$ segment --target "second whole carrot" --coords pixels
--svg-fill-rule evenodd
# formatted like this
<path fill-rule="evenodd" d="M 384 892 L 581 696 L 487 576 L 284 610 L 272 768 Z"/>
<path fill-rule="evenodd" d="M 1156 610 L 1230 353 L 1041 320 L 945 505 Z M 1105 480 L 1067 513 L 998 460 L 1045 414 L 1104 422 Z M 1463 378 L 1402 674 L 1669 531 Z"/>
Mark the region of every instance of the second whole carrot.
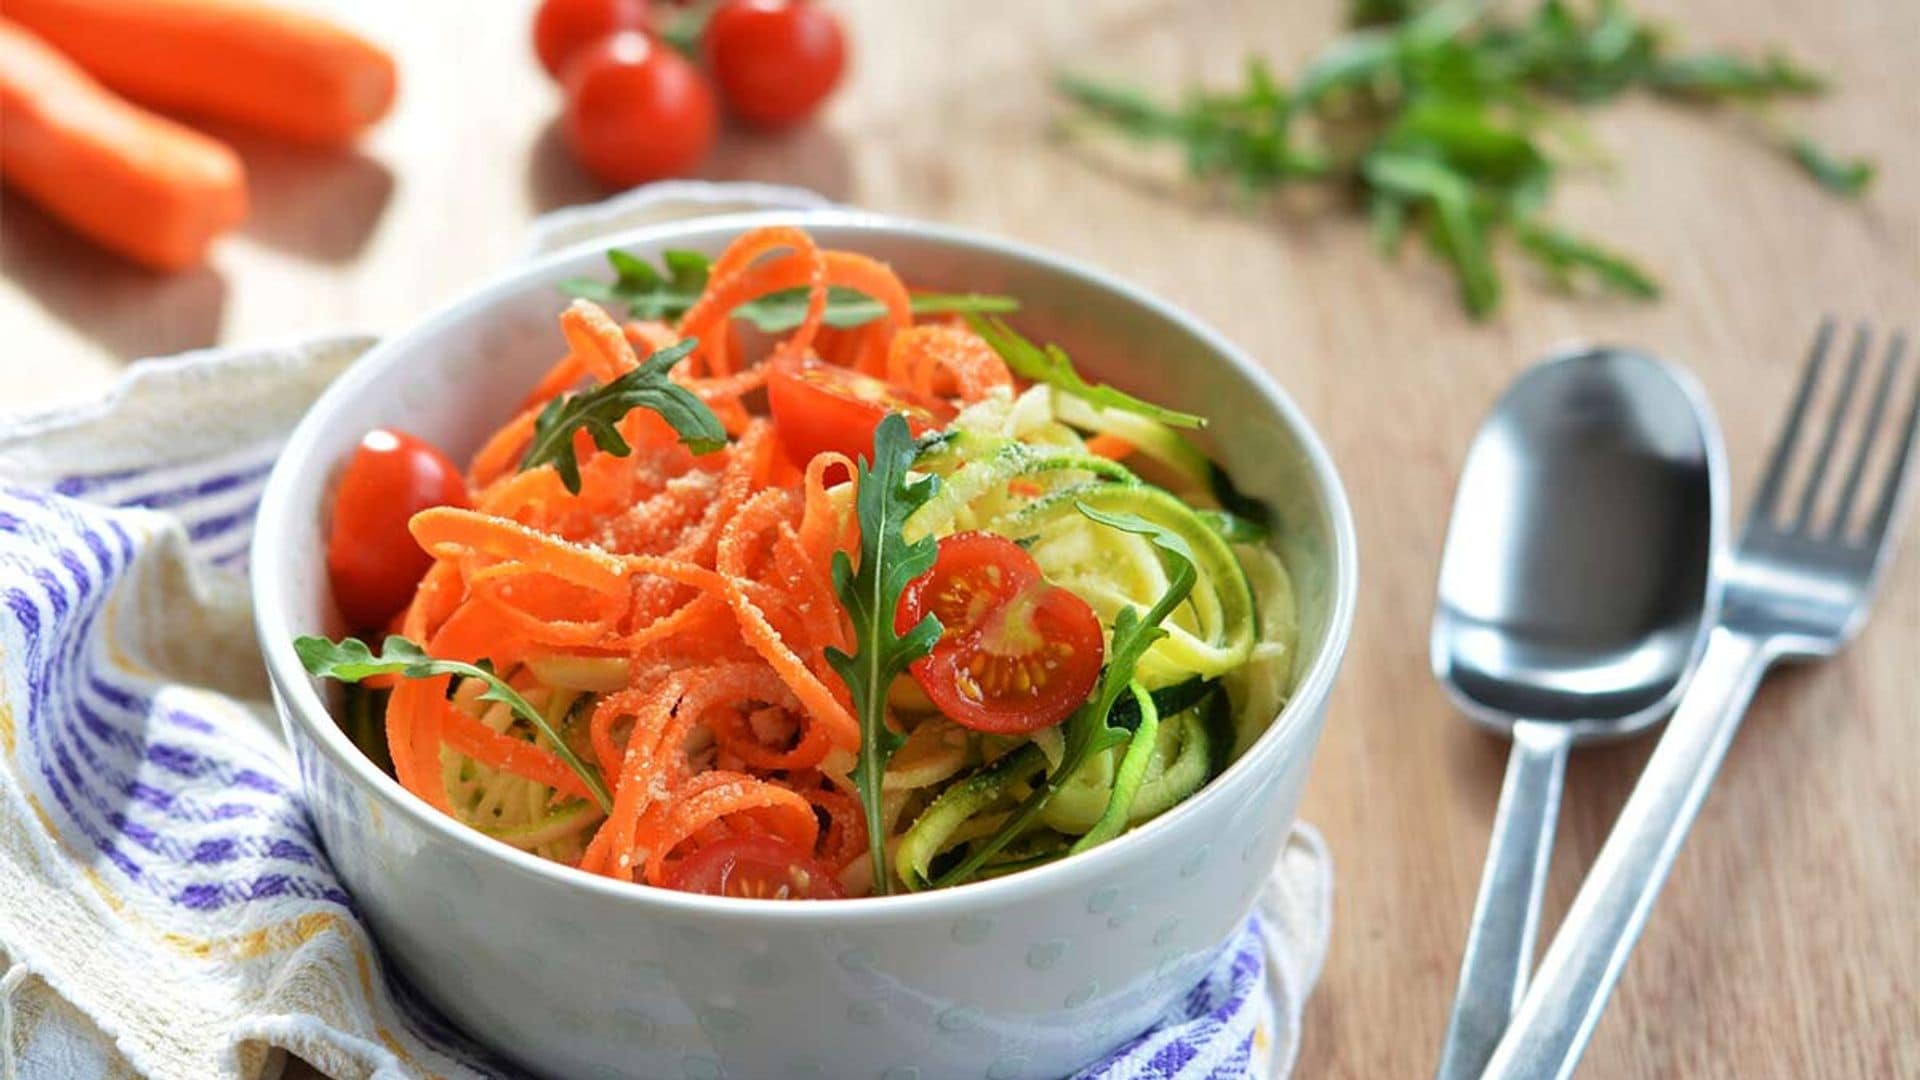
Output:
<path fill-rule="evenodd" d="M 323 18 L 252 0 L 6 0 L 6 16 L 45 38 L 112 89 L 147 105 L 225 120 L 293 140 L 320 145 L 345 145 L 388 112 L 395 96 L 396 74 L 392 58 L 378 46 Z"/>
<path fill-rule="evenodd" d="M 239 159 L 226 145 L 117 97 L 49 45 L 5 18 L 0 18 L 0 171 L 8 183 L 82 234 L 140 263 L 162 271 L 184 269 L 200 262 L 213 239 L 245 218 L 247 202 L 244 171 Z"/>

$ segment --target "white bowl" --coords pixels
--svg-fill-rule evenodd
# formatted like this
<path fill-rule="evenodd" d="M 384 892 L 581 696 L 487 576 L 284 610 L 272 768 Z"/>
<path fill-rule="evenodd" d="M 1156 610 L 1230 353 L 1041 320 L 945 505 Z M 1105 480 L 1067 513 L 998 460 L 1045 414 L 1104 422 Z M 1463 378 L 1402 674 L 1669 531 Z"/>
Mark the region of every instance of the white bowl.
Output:
<path fill-rule="evenodd" d="M 470 1033 L 535 1071 L 555 1076 L 777 1078 L 1061 1077 L 1142 1031 L 1192 985 L 1250 910 L 1291 825 L 1352 619 L 1357 558 L 1346 497 L 1326 451 L 1291 401 L 1250 359 L 1216 333 L 1159 300 L 1096 270 L 1015 243 L 922 224 L 835 211 L 730 216 L 645 228 L 548 257 L 493 283 L 379 345 L 331 387 L 292 434 L 262 502 L 253 560 L 257 625 L 281 715 L 326 852 L 392 961 L 429 999 Z M 1302 632 L 1293 699 L 1264 735 L 1221 776 L 1171 812 L 1105 846 L 1026 873 L 936 892 L 834 902 L 789 903 L 712 898 L 613 882 L 527 855 L 446 818 L 371 765 L 329 715 L 325 688 L 306 676 L 290 645 L 296 634 L 342 631 L 327 591 L 322 532 L 332 476 L 363 433 L 378 424 L 404 427 L 464 459 L 560 353 L 558 280 L 602 271 L 601 250 L 614 244 L 649 258 L 670 247 L 716 252 L 746 228 L 777 222 L 803 225 L 825 246 L 856 249 L 888 261 L 914 286 L 1010 294 L 1023 300 L 1022 328 L 1065 346 L 1088 371 L 1151 399 L 1210 415 L 1208 442 L 1241 486 L 1276 507 L 1281 548 L 1298 592 Z"/>

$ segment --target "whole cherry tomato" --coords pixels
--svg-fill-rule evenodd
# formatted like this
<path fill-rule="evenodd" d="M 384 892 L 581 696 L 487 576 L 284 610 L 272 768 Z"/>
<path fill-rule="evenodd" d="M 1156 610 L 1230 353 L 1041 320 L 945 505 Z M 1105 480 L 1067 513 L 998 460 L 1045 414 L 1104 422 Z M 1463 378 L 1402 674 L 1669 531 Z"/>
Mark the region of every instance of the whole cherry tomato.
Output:
<path fill-rule="evenodd" d="M 906 587 L 896 610 L 896 632 L 907 633 L 928 613 L 938 617 L 944 629 L 930 655 L 914 662 L 909 670 L 930 699 L 948 718 L 968 728 L 996 734 L 1024 734 L 1059 723 L 1081 705 L 1094 689 L 1104 658 L 1104 637 L 1097 616 L 1083 598 L 1047 582 L 1029 553 L 1011 540 L 987 532 L 963 532 L 940 539 L 934 567 Z"/>
<path fill-rule="evenodd" d="M 778 437 L 794 462 L 803 467 L 817 454 L 836 450 L 851 458 L 872 457 L 875 428 L 888 413 L 904 414 L 914 435 L 945 426 L 957 412 L 945 402 L 856 371 L 814 359 L 773 365 L 768 378 L 769 403 Z"/>
<path fill-rule="evenodd" d="M 467 486 L 458 468 L 440 451 L 424 441 L 397 430 L 374 429 L 363 438 L 346 467 L 335 496 L 327 553 L 327 564 L 336 604 L 354 629 L 382 628 L 409 600 L 432 561 L 408 532 L 408 521 L 420 510 L 443 505 L 464 506 L 468 503 Z"/>
<path fill-rule="evenodd" d="M 713 141 L 717 119 L 712 94 L 697 69 L 670 48 L 642 32 L 622 31 L 590 45 L 567 65 L 564 83 L 567 99 L 563 130 L 572 152 L 588 171 L 608 186 L 625 187 L 689 171 L 705 156 Z"/>
<path fill-rule="evenodd" d="M 753 899 L 837 899 L 845 895 L 832 875 L 810 856 L 785 841 L 771 837 L 751 836 L 725 839 L 709 843 L 688 856 L 670 870 L 665 885 L 680 891 Z"/>
<path fill-rule="evenodd" d="M 648 26 L 649 0 L 543 0 L 536 13 L 533 28 L 534 47 L 542 66 L 556 80 L 561 79 L 568 61 L 588 45 L 621 30 L 643 30 Z"/>
<path fill-rule="evenodd" d="M 770 128 L 790 126 L 810 116 L 836 87 L 846 63 L 846 47 L 840 21 L 831 11 L 806 0 L 726 0 L 713 13 L 703 33 L 703 47 L 723 100 L 732 114 L 748 124 Z"/>

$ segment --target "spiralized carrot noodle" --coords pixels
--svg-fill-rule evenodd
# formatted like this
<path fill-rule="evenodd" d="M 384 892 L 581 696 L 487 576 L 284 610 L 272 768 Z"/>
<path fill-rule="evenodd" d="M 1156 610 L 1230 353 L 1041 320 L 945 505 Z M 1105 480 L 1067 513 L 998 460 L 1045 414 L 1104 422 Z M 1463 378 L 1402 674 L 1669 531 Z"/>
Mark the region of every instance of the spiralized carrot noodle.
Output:
<path fill-rule="evenodd" d="M 916 326 L 907 288 L 886 265 L 863 255 L 822 249 L 799 228 L 774 227 L 745 234 L 714 261 L 706 289 L 677 322 L 619 322 L 591 303 L 576 300 L 561 313 L 557 359 L 467 464 L 475 509 L 435 508 L 415 515 L 410 531 L 434 562 L 394 626 L 437 658 L 487 663 L 542 711 L 567 747 L 557 746 L 457 679 L 401 679 L 387 706 L 389 746 L 399 781 L 443 812 L 459 815 L 465 776 L 506 776 L 565 808 L 596 796 L 561 756 L 564 748 L 591 766 L 612 797 L 604 818 L 590 817 L 562 857 L 584 870 L 628 881 L 673 885 L 675 867 L 704 846 L 744 837 L 775 838 L 836 874 L 867 857 L 866 824 L 845 764 L 861 740 L 845 687 L 826 661 L 827 649 L 849 649 L 852 630 L 833 587 L 832 561 L 858 548 L 849 453 L 792 458 L 768 414 L 767 376 L 772 365 L 813 355 L 963 405 L 1014 385 L 1007 368 L 978 334 L 943 317 Z M 522 468 L 541 411 L 551 400 L 616 380 L 651 354 L 690 337 L 700 344 L 668 375 L 711 408 L 730 437 L 722 449 L 695 456 L 657 412 L 637 407 L 617 421 L 630 453 L 609 453 L 577 433 L 578 490 L 569 490 L 552 467 Z M 789 289 L 806 295 L 795 326 L 769 339 L 740 320 L 742 306 Z M 853 289 L 879 303 L 881 316 L 850 328 L 825 322 L 830 288 Z"/>
<path fill-rule="evenodd" d="M 827 298 L 828 260 L 805 231 L 790 227 L 770 227 L 749 233 L 734 242 L 712 265 L 707 291 L 684 315 L 679 325 L 680 336 L 700 338 L 702 345 L 697 353 L 709 374 L 724 375 L 736 369 L 732 337 L 719 335 L 738 306 L 771 293 L 793 288 L 806 288 L 809 300 L 801 324 L 773 350 L 775 358 L 798 357 L 806 352 L 821 324 Z M 791 253 L 755 265 L 762 255 L 784 249 Z"/>
<path fill-rule="evenodd" d="M 886 378 L 925 395 L 954 396 L 968 402 L 979 401 L 995 388 L 1011 388 L 1013 379 L 1005 363 L 986 341 L 967 327 L 919 326 L 895 334 L 888 349 Z"/>

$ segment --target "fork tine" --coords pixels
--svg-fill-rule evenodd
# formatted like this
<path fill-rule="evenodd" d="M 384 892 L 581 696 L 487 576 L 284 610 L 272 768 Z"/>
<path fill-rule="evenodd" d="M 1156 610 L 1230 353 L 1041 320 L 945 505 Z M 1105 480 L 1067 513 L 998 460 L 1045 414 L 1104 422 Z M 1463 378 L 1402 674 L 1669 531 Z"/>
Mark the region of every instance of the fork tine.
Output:
<path fill-rule="evenodd" d="M 1903 497 L 1903 489 L 1909 487 L 1907 474 L 1913 463 L 1916 439 L 1920 434 L 1920 381 L 1916 381 L 1912 401 L 1907 413 L 1904 431 L 1884 484 L 1877 508 L 1867 527 L 1865 539 L 1868 546 L 1883 546 Z"/>
<path fill-rule="evenodd" d="M 1872 395 L 1865 427 L 1852 464 L 1847 475 L 1836 510 L 1830 535 L 1834 539 L 1844 539 L 1859 489 L 1871 456 L 1906 345 L 1905 334 L 1895 333 L 1890 342 L 1880 375 Z"/>
<path fill-rule="evenodd" d="M 1871 336 L 1870 326 L 1863 322 L 1858 327 L 1839 389 L 1831 405 L 1827 426 L 1811 465 L 1811 470 L 1802 493 L 1793 528 L 1797 531 L 1808 531 L 1822 486 L 1844 423 L 1860 370 L 1869 351 Z"/>
<path fill-rule="evenodd" d="M 1834 319 L 1824 318 L 1816 332 L 1800 385 L 1790 409 L 1787 421 L 1771 453 L 1768 466 L 1756 493 L 1750 516 L 1754 522 L 1766 521 L 1770 523 L 1775 518 L 1777 502 L 1807 408 L 1834 334 Z"/>

